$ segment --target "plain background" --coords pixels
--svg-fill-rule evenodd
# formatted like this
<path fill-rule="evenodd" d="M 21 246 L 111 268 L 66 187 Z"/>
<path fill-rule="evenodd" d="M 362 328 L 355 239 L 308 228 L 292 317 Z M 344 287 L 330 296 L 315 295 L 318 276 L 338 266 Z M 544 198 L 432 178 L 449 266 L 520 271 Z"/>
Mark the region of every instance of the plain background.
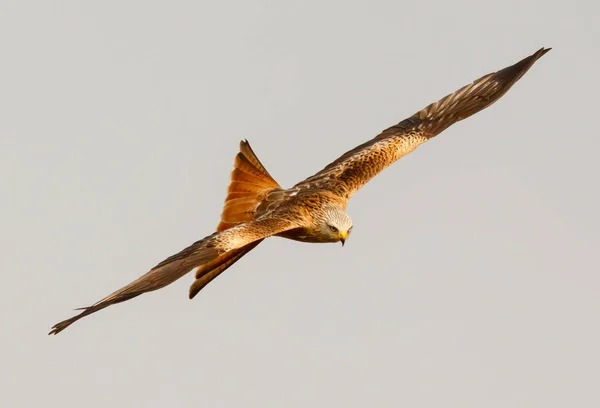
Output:
<path fill-rule="evenodd" d="M 311 1 L 160 2 L 121 1 L 4 1 L 0 15 L 0 89 L 1 265 L 0 306 L 2 315 L 0 400 L 3 406 L 131 407 L 365 407 L 600 407 L 600 313 L 598 80 L 600 31 L 598 2 L 505 1 L 501 2 Z M 502 100 L 487 110 L 452 127 L 379 175 L 354 197 L 348 208 L 356 226 L 346 246 L 302 244 L 278 239 L 269 239 L 205 289 L 193 302 L 186 298 L 191 275 L 164 289 L 88 317 L 54 338 L 46 335 L 52 325 L 141 275 L 161 260 L 213 231 L 218 219 L 238 141 L 247 137 L 268 170 L 286 187 L 318 171 L 337 156 L 448 93 L 489 72 L 512 64 L 542 47 L 553 47 Z"/>

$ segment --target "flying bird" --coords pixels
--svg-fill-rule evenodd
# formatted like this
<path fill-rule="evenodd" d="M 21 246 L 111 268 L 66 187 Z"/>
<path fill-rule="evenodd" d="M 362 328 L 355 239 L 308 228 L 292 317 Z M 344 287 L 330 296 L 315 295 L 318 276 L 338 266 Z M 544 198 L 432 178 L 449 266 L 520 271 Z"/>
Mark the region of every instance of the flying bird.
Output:
<path fill-rule="evenodd" d="M 352 231 L 352 221 L 346 210 L 348 201 L 354 193 L 382 170 L 453 124 L 470 116 L 493 104 L 511 88 L 550 48 L 543 48 L 513 65 L 484 76 L 431 104 L 408 118 L 385 130 L 377 136 L 347 152 L 314 175 L 287 189 L 281 187 L 269 173 L 255 154 L 247 141 L 241 141 L 239 152 L 236 156 L 221 219 L 215 232 L 161 262 L 144 275 L 92 305 L 81 309 L 81 313 L 54 325 L 49 334 L 57 334 L 76 321 L 111 305 L 129 300 L 147 292 L 163 288 L 195 269 L 195 280 L 188 291 L 190 299 L 224 271 L 268 237 L 277 236 L 298 241 L 314 243 L 344 243 Z"/>

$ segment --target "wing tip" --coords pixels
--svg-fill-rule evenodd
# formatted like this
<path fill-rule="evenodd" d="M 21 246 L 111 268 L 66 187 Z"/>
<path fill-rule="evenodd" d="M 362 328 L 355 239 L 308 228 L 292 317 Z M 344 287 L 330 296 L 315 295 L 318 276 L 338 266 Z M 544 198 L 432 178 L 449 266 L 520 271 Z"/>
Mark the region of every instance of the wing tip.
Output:
<path fill-rule="evenodd" d="M 550 47 L 547 48 L 543 47 L 539 49 L 528 58 L 530 58 L 534 61 L 533 62 L 537 61 L 539 59 L 548 52 L 553 49 Z"/>
<path fill-rule="evenodd" d="M 52 325 L 51 331 L 47 334 L 50 335 L 56 335 L 61 332 L 68 327 L 77 320 L 78 320 L 78 316 L 75 316 L 75 317 L 68 319 L 58 323 L 53 326 Z"/>
<path fill-rule="evenodd" d="M 511 85 L 520 79 L 534 64 L 538 60 L 553 48 L 546 48 L 542 47 L 536 51 L 536 52 L 520 61 L 497 72 L 492 76 L 498 79 L 503 79 L 511 82 Z"/>

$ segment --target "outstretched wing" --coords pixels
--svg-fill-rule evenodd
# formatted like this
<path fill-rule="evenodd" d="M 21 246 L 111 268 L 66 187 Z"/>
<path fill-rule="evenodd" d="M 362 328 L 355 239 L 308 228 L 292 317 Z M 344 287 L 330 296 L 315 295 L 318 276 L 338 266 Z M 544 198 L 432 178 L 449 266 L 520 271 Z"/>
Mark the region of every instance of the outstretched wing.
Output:
<path fill-rule="evenodd" d="M 348 198 L 363 185 L 385 168 L 426 141 L 434 137 L 453 124 L 470 116 L 491 105 L 507 92 L 530 68 L 540 57 L 550 50 L 542 48 L 532 55 L 511 66 L 485 76 L 435 102 L 401 122 L 385 130 L 373 139 L 347 152 L 315 175 L 295 185 L 300 188 L 320 188 L 330 190 L 343 197 Z"/>
<path fill-rule="evenodd" d="M 195 243 L 163 261 L 141 277 L 104 298 L 91 306 L 80 309 L 81 313 L 71 318 L 54 325 L 49 334 L 57 334 L 76 321 L 111 305 L 129 300 L 144 293 L 156 290 L 166 286 L 185 275 L 194 268 L 208 263 L 229 252 L 250 245 L 267 237 L 300 226 L 292 219 L 265 217 L 264 218 L 238 225 L 224 231 L 215 233 Z"/>

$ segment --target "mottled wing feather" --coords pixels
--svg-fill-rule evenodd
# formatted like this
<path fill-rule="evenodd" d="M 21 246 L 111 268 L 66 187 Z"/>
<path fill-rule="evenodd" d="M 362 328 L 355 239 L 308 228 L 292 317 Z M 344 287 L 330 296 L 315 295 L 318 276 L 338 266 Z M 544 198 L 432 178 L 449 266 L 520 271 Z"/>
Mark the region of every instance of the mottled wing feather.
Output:
<path fill-rule="evenodd" d="M 399 123 L 385 130 L 381 134 L 346 153 L 313 176 L 296 185 L 297 188 L 327 189 L 347 199 L 363 185 L 385 168 L 426 141 L 432 138 L 453 124 L 470 116 L 491 105 L 507 92 L 529 69 L 540 57 L 550 50 L 542 48 L 532 55 L 511 66 L 485 76 L 432 104 Z"/>
<path fill-rule="evenodd" d="M 272 235 L 295 228 L 299 225 L 294 219 L 287 219 L 264 217 L 264 218 L 237 225 L 224 231 L 215 233 L 193 244 L 176 254 L 164 260 L 147 273 L 124 287 L 116 291 L 89 307 L 84 308 L 80 314 L 54 325 L 49 334 L 57 334 L 76 321 L 86 316 L 111 305 L 131 299 L 147 292 L 156 290 L 166 286 L 185 275 L 194 268 L 211 262 L 231 251 L 241 248 Z"/>
<path fill-rule="evenodd" d="M 200 263 L 205 262 L 209 262 L 219 256 L 219 250 L 214 247 L 201 247 L 197 242 L 195 251 L 189 251 L 190 247 L 160 263 L 148 272 L 129 284 L 105 297 L 91 306 L 82 308 L 77 310 L 83 310 L 81 313 L 59 323 L 55 324 L 49 334 L 58 334 L 76 321 L 86 316 L 101 310 L 109 306 L 129 300 L 138 296 L 144 293 L 160 289 L 170 284 L 183 276 Z M 212 242 L 211 237 L 206 238 L 207 243 Z M 181 256 L 184 252 L 188 256 Z"/>

